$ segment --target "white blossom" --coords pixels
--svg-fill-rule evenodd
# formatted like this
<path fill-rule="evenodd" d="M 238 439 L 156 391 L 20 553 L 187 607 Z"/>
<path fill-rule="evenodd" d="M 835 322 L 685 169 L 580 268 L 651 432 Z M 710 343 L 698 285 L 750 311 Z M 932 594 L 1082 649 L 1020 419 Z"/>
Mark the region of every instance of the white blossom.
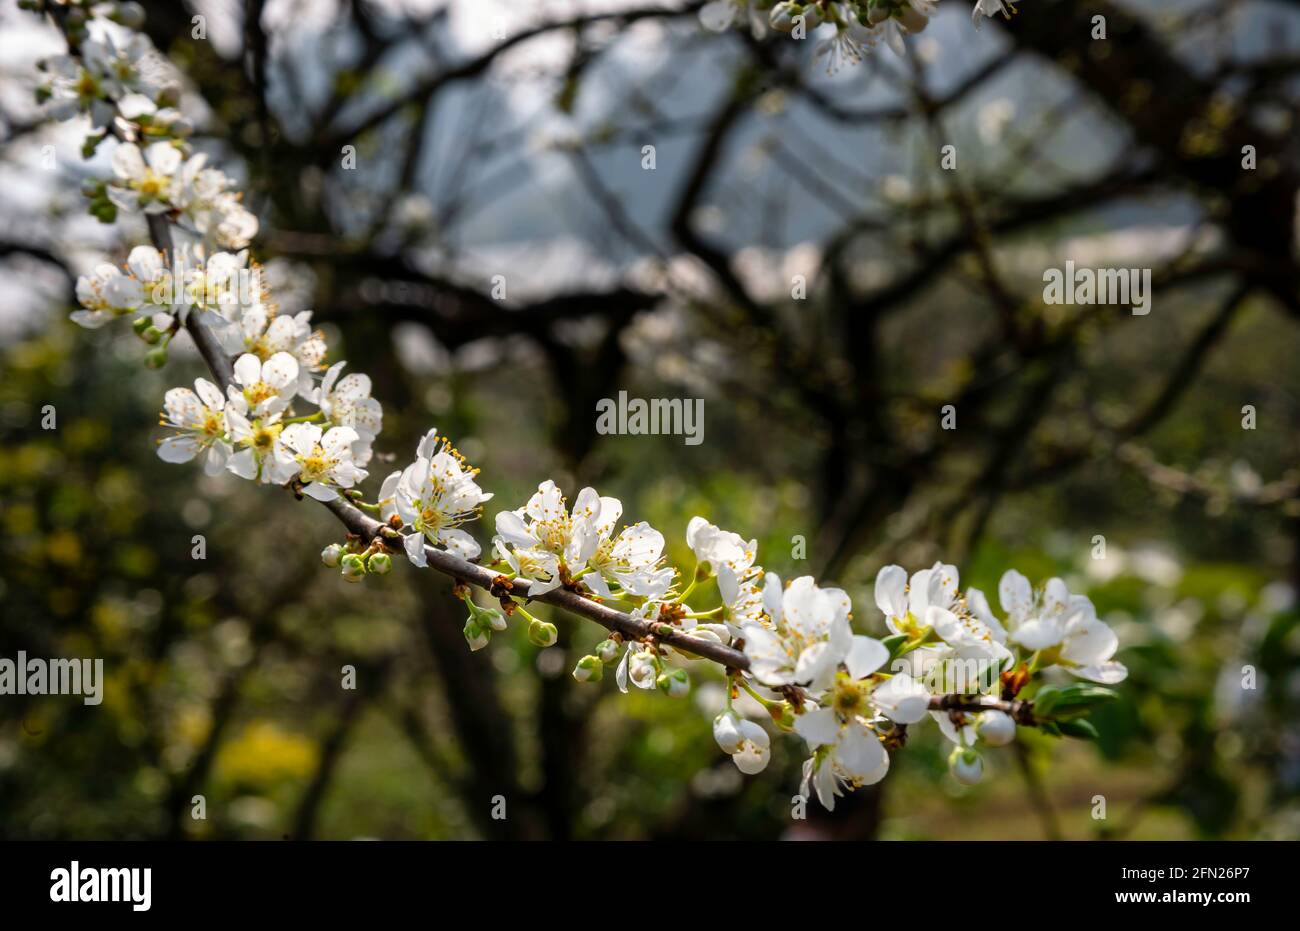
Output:
<path fill-rule="evenodd" d="M 296 314 L 279 314 L 261 300 L 243 309 L 240 321 L 243 351 L 252 354 L 265 361 L 278 352 L 286 352 L 293 356 L 298 364 L 297 394 L 308 400 L 314 400 L 318 387 L 311 376 L 324 368 L 323 363 L 327 348 L 323 334 L 311 326 L 312 311 L 302 311 Z M 358 428 L 359 435 L 365 433 Z"/>
<path fill-rule="evenodd" d="M 244 354 L 235 361 L 233 368 L 233 382 L 227 389 L 230 401 L 241 414 L 250 415 L 256 418 L 283 412 L 293 400 L 297 390 L 298 362 L 286 352 L 277 352 L 264 362 L 252 354 Z"/>
<path fill-rule="evenodd" d="M 303 492 L 316 500 L 329 501 L 338 497 L 337 488 L 350 488 L 369 474 L 353 461 L 353 445 L 358 439 L 356 431 L 349 427 L 332 427 L 324 431 L 315 423 L 294 423 L 285 427 L 279 436 L 275 456 L 285 464 L 286 471 L 304 485 Z"/>
<path fill-rule="evenodd" d="M 235 451 L 227 463 L 227 470 L 243 478 L 271 484 L 281 484 L 288 481 L 294 473 L 292 463 L 281 456 L 276 455 L 279 436 L 284 427 L 279 410 L 261 416 L 247 417 L 247 406 L 228 401 L 226 407 L 226 419 L 230 440 Z"/>
<path fill-rule="evenodd" d="M 184 161 L 181 151 L 170 142 L 154 142 L 142 150 L 135 143 L 122 143 L 113 151 L 112 164 L 115 177 L 107 189 L 109 199 L 121 209 L 140 210 L 148 214 L 162 213 L 171 209 L 180 190 L 181 182 L 180 172 Z"/>
<path fill-rule="evenodd" d="M 120 49 L 109 37 L 89 39 L 81 44 L 81 56 L 63 55 L 46 60 L 42 66 L 49 78 L 42 86 L 43 94 L 49 99 L 51 116 L 59 120 L 69 119 L 81 113 L 88 113 L 95 128 L 108 127 L 116 113 L 113 102 L 130 93 L 151 94 L 156 89 L 146 77 L 144 65 L 152 48 L 146 36 L 136 34 Z"/>
<path fill-rule="evenodd" d="M 480 552 L 479 544 L 461 525 L 480 516 L 484 503 L 492 498 L 492 494 L 483 492 L 475 480 L 478 470 L 470 468 L 445 438 L 430 429 L 418 445 L 416 459 L 403 470 L 390 474 L 385 480 L 380 492 L 381 515 L 386 521 L 396 514 L 413 532 L 405 536 L 405 551 L 413 564 L 422 567 L 427 566 L 426 541 L 466 559 L 476 558 Z"/>
<path fill-rule="evenodd" d="M 216 475 L 225 468 L 232 451 L 226 435 L 225 399 L 218 387 L 205 379 L 197 378 L 194 391 L 183 387 L 172 388 L 165 393 L 163 425 L 179 431 L 159 442 L 158 457 L 169 463 L 186 463 L 202 453 L 205 472 L 209 475 Z"/>
<path fill-rule="evenodd" d="M 97 329 L 119 316 L 130 313 L 140 307 L 144 297 L 143 288 L 137 279 L 124 273 L 116 266 L 109 264 L 97 265 L 91 276 L 79 276 L 76 285 L 76 296 L 83 309 L 72 312 L 71 319 L 79 325 L 88 329 Z"/>
<path fill-rule="evenodd" d="M 600 541 L 594 521 L 600 510 L 600 498 L 592 488 L 582 488 L 571 514 L 567 509 L 564 497 L 553 481 L 545 480 L 523 508 L 500 512 L 496 515 L 497 546 L 516 572 L 536 583 L 529 589 L 533 597 L 563 585 L 562 575 L 585 564 L 595 552 Z"/>
<path fill-rule="evenodd" d="M 744 541 L 737 533 L 721 530 L 702 517 L 696 515 L 688 523 L 686 538 L 688 545 L 702 566 L 707 566 L 716 573 L 722 566 L 727 566 L 739 579 L 749 574 L 756 558 L 757 540 Z"/>
<path fill-rule="evenodd" d="M 834 741 L 819 744 L 810 758 L 804 762 L 801 792 L 807 798 L 811 787 L 825 808 L 833 810 L 836 797 L 843 794 L 842 787 L 854 788 L 879 782 L 888 772 L 889 758 L 875 731 L 855 720 L 843 726 L 836 734 Z"/>
<path fill-rule="evenodd" d="M 663 535 L 644 521 L 625 527 L 615 536 L 613 530 L 624 509 L 617 498 L 597 496 L 593 489 L 583 489 L 574 511 L 592 512 L 590 518 L 597 540 L 596 546 L 586 562 L 583 580 L 597 595 L 607 598 L 614 597 L 609 583 L 617 584 L 622 592 L 638 597 L 653 599 L 661 598 L 673 584 L 675 571 L 662 565 L 664 542 Z"/>
<path fill-rule="evenodd" d="M 849 623 L 850 602 L 846 593 L 839 589 L 818 587 L 810 576 L 799 577 L 783 590 L 778 575 L 768 573 L 763 590 L 766 611 L 773 624 L 770 628 L 750 621 L 742 626 L 746 654 L 750 660 L 750 671 L 757 680 L 769 686 L 802 685 L 814 691 L 822 691 L 827 687 L 840 661 L 845 658 L 854 642 Z"/>
<path fill-rule="evenodd" d="M 1115 684 L 1127 678 L 1127 667 L 1112 658 L 1118 648 L 1118 639 L 1112 629 L 1097 617 L 1095 608 L 1087 596 L 1071 594 L 1063 581 L 1058 578 L 1049 579 L 1040 593 L 1032 592 L 1025 577 L 1012 570 L 1004 574 L 999 586 L 1003 609 L 1007 612 L 1011 639 L 1027 650 L 1038 653 L 1040 666 L 1059 665 L 1078 677 L 1104 684 Z"/>
<path fill-rule="evenodd" d="M 360 437 L 356 453 L 359 465 L 365 465 L 371 455 L 371 445 L 381 431 L 383 412 L 380 403 L 370 396 L 371 382 L 370 377 L 362 373 L 351 373 L 340 378 L 340 374 L 347 363 L 340 361 L 329 368 L 313 399 L 327 420 L 335 425 L 352 427 Z"/>
<path fill-rule="evenodd" d="M 259 224 L 256 216 L 244 207 L 232 180 L 224 172 L 207 166 L 205 154 L 198 153 L 186 162 L 180 177 L 174 203 L 194 230 L 220 248 L 237 250 L 245 247 L 258 232 Z"/>

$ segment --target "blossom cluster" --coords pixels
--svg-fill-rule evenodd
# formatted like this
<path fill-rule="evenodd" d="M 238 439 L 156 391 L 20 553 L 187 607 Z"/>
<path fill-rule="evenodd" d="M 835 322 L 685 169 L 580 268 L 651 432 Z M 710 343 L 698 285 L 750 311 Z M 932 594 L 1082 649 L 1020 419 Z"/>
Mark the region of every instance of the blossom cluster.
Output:
<path fill-rule="evenodd" d="M 844 64 L 855 64 L 882 42 L 900 56 L 906 55 L 904 37 L 923 32 L 936 10 L 937 0 L 711 0 L 700 9 L 699 16 L 705 28 L 720 32 L 739 24 L 747 24 L 757 39 L 763 37 L 769 29 L 802 39 L 821 27 L 828 35 L 817 45 L 816 56 L 828 58 L 828 70 L 834 72 Z M 1011 0 L 975 0 L 972 17 L 977 27 L 982 18 L 1000 14 L 1007 16 L 1016 11 Z"/>
<path fill-rule="evenodd" d="M 765 769 L 774 743 L 759 719 L 802 740 L 807 752 L 803 790 L 831 809 L 844 790 L 880 781 L 908 728 L 931 718 L 953 747 L 949 762 L 954 779 L 970 785 L 983 775 L 978 745 L 1003 746 L 1027 723 L 1061 736 L 1090 736 L 1086 716 L 1128 672 L 1114 657 L 1119 641 L 1088 599 L 1052 578 L 1037 592 L 1020 573 L 1008 570 L 999 583 L 1000 618 L 979 589 L 960 589 L 957 567 L 940 562 L 911 574 L 892 564 L 877 573 L 874 596 L 886 634 L 878 639 L 856 631 L 850 594 L 803 575 L 786 583 L 757 563 L 758 543 L 696 516 L 685 527 L 685 544 L 695 561 L 686 573 L 669 563 L 664 535 L 645 521 L 625 524 L 622 501 L 583 487 L 571 506 L 556 483 L 547 479 L 519 509 L 497 511 L 488 562 L 497 573 L 490 589 L 501 609 L 481 607 L 465 584 L 456 587 L 470 614 L 463 633 L 471 649 L 483 649 L 516 613 L 527 621 L 529 640 L 544 649 L 557 643 L 556 625 L 531 615 L 526 604 L 559 589 L 624 612 L 634 629 L 657 632 L 637 639 L 614 633 L 576 662 L 574 679 L 595 683 L 610 666 L 619 689 L 657 690 L 677 699 L 690 693 L 699 652 L 726 651 L 724 702 L 712 725 L 717 746 L 747 775 Z M 258 227 L 229 178 L 189 151 L 166 111 L 167 92 L 146 81 L 137 64 L 150 54 L 137 35 L 120 48 L 83 18 L 79 30 L 65 28 L 78 53 L 49 63 L 44 93 L 60 116 L 82 114 L 119 138 L 103 193 L 111 207 L 166 221 L 174 244 L 170 257 L 154 245 L 134 247 L 123 266 L 104 264 L 78 281 L 76 323 L 93 329 L 130 315 L 154 366 L 166 363 L 166 346 L 183 328 L 212 335 L 232 374 L 222 386 L 204 378 L 165 393 L 158 455 L 167 462 L 200 461 L 206 472 L 288 487 L 301 495 L 369 510 L 382 521 L 380 532 L 325 547 L 321 560 L 351 582 L 390 573 L 398 546 L 415 567 L 428 567 L 432 548 L 466 562 L 485 558 L 479 543 L 467 529 L 493 497 L 478 485 L 479 472 L 435 429 L 421 439 L 410 464 L 386 476 L 373 503 L 361 491 L 384 418 L 368 376 L 326 363 L 327 343 L 308 312 L 281 314 L 247 248 Z M 791 9 L 840 25 L 850 13 L 873 29 L 931 12 L 928 0 L 782 4 L 771 7 L 774 20 Z M 1054 670 L 1090 683 L 1064 686 L 1037 681 Z M 745 0 L 726 0 L 731 13 L 751 5 Z M 137 139 L 167 135 L 140 148 Z M 117 22 L 132 19 L 116 4 Z M 134 94 L 149 104 L 127 107 Z M 1032 688 L 1032 708 L 1020 699 Z"/>

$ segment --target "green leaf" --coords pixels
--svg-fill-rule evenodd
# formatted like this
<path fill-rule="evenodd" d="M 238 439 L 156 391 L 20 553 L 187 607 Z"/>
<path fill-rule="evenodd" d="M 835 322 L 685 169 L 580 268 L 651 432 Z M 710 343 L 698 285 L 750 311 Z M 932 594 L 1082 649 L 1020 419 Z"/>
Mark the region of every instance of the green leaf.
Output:
<path fill-rule="evenodd" d="M 1078 683 L 1064 688 L 1048 687 L 1039 690 L 1033 699 L 1035 716 L 1041 720 L 1051 719 L 1064 720 L 1085 715 L 1101 705 L 1114 700 L 1118 697 L 1114 691 L 1094 684 Z"/>
<path fill-rule="evenodd" d="M 1060 732 L 1066 736 L 1079 739 L 1092 740 L 1098 739 L 1099 733 L 1093 724 L 1085 718 L 1057 721 L 1057 726 Z"/>

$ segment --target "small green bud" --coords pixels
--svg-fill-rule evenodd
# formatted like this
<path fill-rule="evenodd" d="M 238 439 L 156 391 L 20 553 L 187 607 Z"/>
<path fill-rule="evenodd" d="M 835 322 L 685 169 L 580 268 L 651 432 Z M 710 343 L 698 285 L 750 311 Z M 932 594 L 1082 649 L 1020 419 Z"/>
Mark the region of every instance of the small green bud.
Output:
<path fill-rule="evenodd" d="M 330 568 L 338 568 L 344 554 L 343 546 L 337 543 L 333 543 L 323 549 L 321 553 L 321 558 L 324 565 Z"/>
<path fill-rule="evenodd" d="M 620 653 L 620 644 L 612 639 L 607 639 L 602 641 L 596 646 L 594 655 L 598 657 L 603 664 L 612 665 L 618 661 Z"/>
<path fill-rule="evenodd" d="M 167 361 L 167 352 L 166 348 L 161 346 L 149 351 L 145 357 L 145 362 L 146 366 L 152 369 L 160 369 L 166 365 Z"/>
<path fill-rule="evenodd" d="M 552 647 L 558 641 L 558 630 L 554 624 L 535 619 L 529 624 L 528 633 L 529 640 L 535 645 L 544 648 Z"/>
<path fill-rule="evenodd" d="M 367 562 L 367 570 L 371 573 L 380 576 L 388 574 L 392 568 L 392 562 L 390 554 L 379 552 L 370 556 Z"/>
<path fill-rule="evenodd" d="M 162 338 L 164 332 L 151 324 L 143 329 L 139 334 L 144 341 L 152 345 L 157 344 Z"/>
<path fill-rule="evenodd" d="M 151 323 L 150 318 L 146 316 L 142 316 L 134 319 L 132 326 L 133 332 L 138 336 L 142 337 L 145 330 L 151 327 Z"/>
<path fill-rule="evenodd" d="M 658 688 L 668 696 L 674 698 L 684 697 L 690 691 L 690 678 L 684 669 L 679 668 L 659 675 L 656 681 Z"/>
<path fill-rule="evenodd" d="M 343 556 L 340 562 L 341 572 L 345 580 L 354 583 L 363 581 L 366 572 L 365 563 L 359 555 L 354 553 L 350 553 Z"/>
<path fill-rule="evenodd" d="M 582 657 L 577 663 L 572 674 L 575 680 L 581 682 L 599 682 L 603 676 L 604 665 L 597 656 L 589 654 Z"/>
<path fill-rule="evenodd" d="M 499 609 L 493 608 L 480 609 L 479 619 L 481 624 L 493 631 L 500 632 L 507 630 L 507 622 L 505 617 Z"/>

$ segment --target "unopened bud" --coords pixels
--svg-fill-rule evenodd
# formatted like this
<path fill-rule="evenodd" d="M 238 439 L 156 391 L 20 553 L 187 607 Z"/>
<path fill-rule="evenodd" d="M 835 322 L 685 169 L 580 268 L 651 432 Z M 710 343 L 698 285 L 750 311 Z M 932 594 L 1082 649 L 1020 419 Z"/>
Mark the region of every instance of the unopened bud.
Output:
<path fill-rule="evenodd" d="M 108 16 L 111 20 L 120 24 L 129 29 L 138 30 L 142 28 L 145 22 L 145 11 L 139 3 L 133 2 L 125 2 L 117 5 Z"/>
<path fill-rule="evenodd" d="M 661 674 L 656 681 L 658 688 L 668 696 L 674 698 L 685 697 L 690 691 L 690 680 L 686 670 L 678 668 L 666 673 Z"/>
<path fill-rule="evenodd" d="M 713 735 L 718 745 L 723 752 L 731 755 L 739 751 L 744 740 L 744 737 L 740 729 L 740 721 L 734 712 L 727 710 L 715 717 L 713 724 Z"/>
<path fill-rule="evenodd" d="M 558 641 L 558 630 L 554 624 L 535 619 L 529 623 L 528 634 L 529 639 L 534 645 L 544 648 L 552 647 Z"/>
<path fill-rule="evenodd" d="M 989 746 L 996 747 L 1004 746 L 1012 742 L 1016 735 L 1016 724 L 1011 716 L 1001 711 L 988 711 L 980 714 L 976 727 L 977 733 Z"/>
<path fill-rule="evenodd" d="M 604 665 L 597 656 L 588 654 L 582 657 L 577 663 L 572 673 L 574 679 L 579 682 L 600 681 L 603 676 Z"/>
<path fill-rule="evenodd" d="M 150 344 L 157 344 L 163 336 L 163 332 L 154 325 L 150 324 L 138 333 L 144 341 Z"/>
<path fill-rule="evenodd" d="M 366 574 L 365 563 L 359 555 L 354 553 L 350 553 L 343 556 L 340 562 L 341 574 L 346 581 L 353 582 L 361 582 Z"/>
<path fill-rule="evenodd" d="M 146 366 L 152 369 L 160 369 L 166 365 L 167 359 L 167 350 L 163 347 L 158 347 L 149 351 L 145 357 L 145 362 Z"/>
<path fill-rule="evenodd" d="M 472 616 L 466 623 L 463 629 L 463 633 L 471 651 L 479 651 L 488 645 L 491 631 L 486 629 Z"/>
<path fill-rule="evenodd" d="M 776 4 L 772 9 L 769 15 L 769 21 L 771 28 L 778 32 L 791 33 L 795 27 L 794 19 L 800 12 L 800 4 L 787 0 Z"/>
<path fill-rule="evenodd" d="M 336 542 L 325 547 L 321 553 L 321 560 L 326 567 L 335 568 L 339 567 L 344 554 L 344 550 L 342 546 Z"/>
<path fill-rule="evenodd" d="M 983 762 L 981 756 L 974 750 L 958 747 L 953 750 L 948 759 L 950 771 L 956 780 L 963 785 L 970 786 L 977 784 L 981 780 L 983 773 Z"/>
<path fill-rule="evenodd" d="M 485 609 L 478 609 L 478 617 L 481 624 L 493 631 L 499 632 L 507 630 L 507 622 L 505 617 L 499 609 L 493 608 L 487 608 Z"/>
<path fill-rule="evenodd" d="M 618 661 L 620 653 L 620 644 L 611 639 L 607 639 L 600 642 L 595 649 L 595 654 L 603 664 L 610 665 Z"/>
<path fill-rule="evenodd" d="M 392 568 L 392 560 L 389 554 L 383 552 L 379 552 L 370 556 L 367 562 L 367 570 L 372 574 L 380 576 L 388 574 Z"/>

